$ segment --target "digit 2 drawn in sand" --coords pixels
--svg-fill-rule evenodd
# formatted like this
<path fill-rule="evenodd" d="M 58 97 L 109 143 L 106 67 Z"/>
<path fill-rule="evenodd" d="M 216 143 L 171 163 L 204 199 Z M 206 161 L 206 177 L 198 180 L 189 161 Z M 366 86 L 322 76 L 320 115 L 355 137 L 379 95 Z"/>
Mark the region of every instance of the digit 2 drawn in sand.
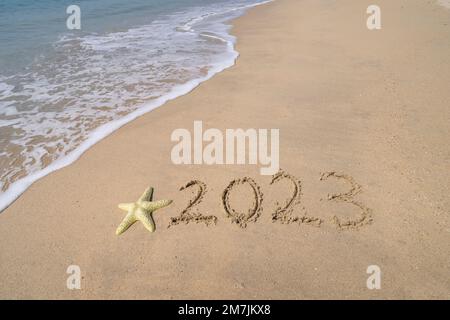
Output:
<path fill-rule="evenodd" d="M 251 178 L 245 177 L 240 179 L 236 179 L 230 182 L 230 183 L 224 191 L 222 197 L 222 202 L 227 216 L 231 218 L 232 223 L 238 224 L 241 228 L 245 228 L 248 222 L 256 222 L 260 215 L 262 210 L 263 195 L 258 184 Z M 234 187 L 242 184 L 248 184 L 252 188 L 254 195 L 255 202 L 253 203 L 253 207 L 249 209 L 247 214 L 238 212 L 231 207 L 229 198 L 231 192 Z"/>
<path fill-rule="evenodd" d="M 322 220 L 318 218 L 312 217 L 308 217 L 306 214 L 306 210 L 303 206 L 302 210 L 305 213 L 303 217 L 296 216 L 292 216 L 293 211 L 295 206 L 301 204 L 302 188 L 301 181 L 287 172 L 280 170 L 277 174 L 273 175 L 270 183 L 271 185 L 284 179 L 288 179 L 292 183 L 294 187 L 294 192 L 291 198 L 286 201 L 286 204 L 283 208 L 277 201 L 277 206 L 276 210 L 272 214 L 272 222 L 276 222 L 278 221 L 284 224 L 288 224 L 294 222 L 312 224 L 316 226 L 321 226 Z"/>
<path fill-rule="evenodd" d="M 343 221 L 336 216 L 333 217 L 333 220 L 339 229 L 356 229 L 364 225 L 369 224 L 373 221 L 372 216 L 372 210 L 368 208 L 360 202 L 353 200 L 354 196 L 361 192 L 362 188 L 352 177 L 345 174 L 333 172 L 326 172 L 321 174 L 320 180 L 322 181 L 327 179 L 330 177 L 334 177 L 339 179 L 343 179 L 351 184 L 351 188 L 347 193 L 331 194 L 328 195 L 328 201 L 341 201 L 353 204 L 354 205 L 361 209 L 361 215 L 359 218 L 352 220 L 348 219 Z"/>
<path fill-rule="evenodd" d="M 217 220 L 217 217 L 212 215 L 208 216 L 205 216 L 198 212 L 193 212 L 193 207 L 199 204 L 202 200 L 207 190 L 206 184 L 198 180 L 192 180 L 184 186 L 180 188 L 180 192 L 181 191 L 194 186 L 198 186 L 198 191 L 194 198 L 190 200 L 188 206 L 181 212 L 180 216 L 171 218 L 171 221 L 168 227 L 179 224 L 180 222 L 184 222 L 186 225 L 190 222 L 195 222 L 197 223 L 202 222 L 208 225 L 212 224 L 212 223 L 216 224 Z"/>

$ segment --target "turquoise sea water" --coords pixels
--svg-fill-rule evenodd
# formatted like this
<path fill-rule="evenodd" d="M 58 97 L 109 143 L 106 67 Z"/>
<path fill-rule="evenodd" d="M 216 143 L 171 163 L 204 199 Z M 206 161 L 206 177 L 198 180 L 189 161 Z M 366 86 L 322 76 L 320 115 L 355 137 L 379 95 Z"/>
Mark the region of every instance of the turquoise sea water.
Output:
<path fill-rule="evenodd" d="M 60 37 L 69 36 L 81 36 L 89 34 L 105 34 L 121 31 L 126 31 L 131 28 L 148 24 L 155 20 L 163 18 L 175 13 L 188 13 L 191 9 L 193 14 L 197 13 L 201 14 L 202 8 L 207 12 L 207 6 L 212 10 L 225 6 L 233 7 L 257 1 L 197 0 L 84 0 L 79 1 L 67 0 L 0 0 L 0 42 L 2 46 L 0 54 L 0 73 L 13 72 L 31 62 L 40 54 L 46 54 L 48 50 Z M 81 8 L 82 18 L 82 31 L 72 32 L 66 28 L 66 8 L 73 4 L 77 5 Z"/>
<path fill-rule="evenodd" d="M 223 69 L 232 65 L 238 54 L 234 49 L 235 38 L 229 34 L 229 21 L 243 13 L 246 9 L 264 2 L 259 0 L 82 0 L 77 2 L 62 0 L 0 0 L 0 211 L 9 204 L 35 180 L 74 161 L 79 155 L 93 144 L 125 123 L 175 97 L 188 92 L 197 85 Z M 66 8 L 70 5 L 78 5 L 81 10 L 81 30 L 68 30 L 66 26 Z"/>

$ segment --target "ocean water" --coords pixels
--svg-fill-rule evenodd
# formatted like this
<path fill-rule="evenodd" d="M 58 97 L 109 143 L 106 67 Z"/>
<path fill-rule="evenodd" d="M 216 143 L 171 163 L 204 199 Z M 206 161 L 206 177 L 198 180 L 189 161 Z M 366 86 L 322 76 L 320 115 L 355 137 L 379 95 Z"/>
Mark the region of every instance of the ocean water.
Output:
<path fill-rule="evenodd" d="M 71 163 L 92 145 L 124 124 L 178 96 L 187 93 L 200 83 L 233 64 L 238 55 L 234 48 L 235 39 L 230 33 L 230 20 L 244 13 L 248 8 L 268 1 L 256 0 L 80 0 L 76 2 L 63 0 L 0 0 L 0 210 L 4 209 L 33 182 L 51 172 Z M 81 30 L 68 30 L 66 26 L 66 8 L 74 3 L 81 8 Z"/>

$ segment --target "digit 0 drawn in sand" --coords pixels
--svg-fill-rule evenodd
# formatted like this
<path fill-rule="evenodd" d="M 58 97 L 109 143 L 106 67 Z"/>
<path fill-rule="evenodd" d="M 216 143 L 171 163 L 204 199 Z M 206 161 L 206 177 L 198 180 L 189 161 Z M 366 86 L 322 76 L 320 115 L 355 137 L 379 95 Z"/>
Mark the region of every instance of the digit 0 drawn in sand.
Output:
<path fill-rule="evenodd" d="M 354 200 L 354 196 L 361 192 L 362 188 L 351 176 L 342 173 L 338 173 L 334 172 L 325 172 L 321 174 L 320 180 L 322 181 L 326 180 L 330 177 L 334 177 L 338 179 L 342 179 L 346 181 L 351 184 L 351 188 L 347 193 L 331 194 L 328 195 L 328 201 L 340 201 L 353 204 L 354 205 L 361 209 L 361 215 L 359 218 L 351 220 L 349 219 L 343 221 L 336 216 L 333 217 L 333 221 L 339 229 L 357 229 L 360 227 L 373 222 L 372 215 L 372 210 L 368 208 L 363 204 L 359 202 Z"/>
<path fill-rule="evenodd" d="M 204 216 L 198 212 L 193 212 L 193 207 L 201 203 L 203 198 L 206 193 L 207 189 L 206 184 L 198 180 L 192 180 L 184 186 L 180 188 L 180 191 L 190 188 L 194 186 L 198 186 L 198 191 L 194 198 L 190 200 L 188 206 L 181 212 L 180 216 L 176 217 L 172 217 L 170 223 L 168 227 L 179 224 L 179 223 L 183 222 L 187 224 L 191 222 L 195 222 L 197 223 L 202 222 L 209 226 L 213 223 L 216 224 L 217 220 L 217 217 L 212 215 L 208 216 Z"/>
<path fill-rule="evenodd" d="M 238 224 L 241 228 L 245 228 L 248 222 L 256 222 L 260 215 L 262 210 L 263 193 L 261 191 L 259 186 L 253 179 L 248 177 L 245 177 L 240 179 L 236 179 L 230 182 L 230 183 L 224 191 L 222 197 L 222 202 L 227 216 L 231 218 L 232 223 Z M 247 214 L 238 212 L 231 207 L 229 198 L 233 188 L 239 185 L 243 185 L 244 184 L 248 184 L 252 189 L 254 196 L 254 200 L 253 207 L 249 209 Z"/>
<path fill-rule="evenodd" d="M 272 222 L 280 222 L 284 224 L 289 224 L 293 222 L 304 223 L 313 225 L 319 227 L 323 221 L 320 218 L 310 217 L 306 215 L 306 207 L 301 207 L 304 214 L 302 217 L 292 215 L 295 206 L 301 204 L 302 189 L 302 185 L 300 180 L 288 173 L 280 169 L 279 172 L 272 176 L 271 185 L 284 179 L 288 179 L 292 183 L 294 187 L 294 191 L 292 197 L 287 200 L 285 205 L 283 208 L 277 201 L 277 206 L 276 210 L 272 214 Z"/>

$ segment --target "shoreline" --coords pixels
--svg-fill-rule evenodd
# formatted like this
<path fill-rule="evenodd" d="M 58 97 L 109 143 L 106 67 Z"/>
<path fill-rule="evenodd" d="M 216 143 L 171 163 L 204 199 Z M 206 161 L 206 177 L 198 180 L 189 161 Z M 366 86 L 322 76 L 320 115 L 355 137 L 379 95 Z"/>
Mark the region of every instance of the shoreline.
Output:
<path fill-rule="evenodd" d="M 396 2 L 381 0 L 383 27 L 380 31 L 368 31 L 365 24 L 367 1 L 346 1 L 327 3 L 313 1 L 279 0 L 253 9 L 232 22 L 231 33 L 237 36 L 236 50 L 241 54 L 235 64 L 186 94 L 126 124 L 85 152 L 76 162 L 37 181 L 0 215 L 0 298 L 61 299 L 264 299 L 449 299 L 450 286 L 447 282 L 450 216 L 449 185 L 448 107 L 450 72 L 444 68 L 450 61 L 448 10 L 419 0 Z M 305 222 L 285 224 L 272 222 L 273 212 L 292 197 L 294 189 L 291 180 L 272 181 L 272 177 L 259 175 L 259 165 L 174 165 L 170 160 L 171 132 L 178 128 L 191 128 L 194 120 L 202 120 L 207 128 L 276 128 L 280 130 L 280 166 L 301 188 L 299 204 L 292 208 L 292 215 L 303 218 L 318 218 L 324 222 L 319 226 Z M 262 191 L 262 211 L 256 222 L 249 222 L 245 229 L 231 222 L 222 204 L 224 192 L 232 182 L 244 177 L 252 178 Z M 136 200 L 149 184 L 155 188 L 154 200 L 169 199 L 174 203 L 155 213 L 156 231 L 150 234 L 139 222 L 119 237 L 114 234 L 124 215 L 116 204 Z M 203 181 L 207 192 L 195 209 L 204 216 L 217 216 L 217 225 L 193 223 L 169 226 L 172 218 L 178 217 L 195 196 L 197 189 L 179 190 L 192 180 Z M 244 213 L 252 204 L 251 188 L 233 190 L 231 206 Z M 365 207 L 371 211 L 373 222 L 345 229 L 336 225 L 334 217 L 356 221 Z M 81 290 L 67 290 L 67 269 L 69 265 L 79 265 L 82 275 Z M 381 290 L 369 290 L 366 285 L 370 265 L 380 266 L 382 274 Z M 347 195 L 347 201 L 327 200 L 330 194 Z"/>
<path fill-rule="evenodd" d="M 0 194 L 0 214 L 15 201 L 35 182 L 53 172 L 63 168 L 71 164 L 77 160 L 89 149 L 97 143 L 125 125 L 153 110 L 162 106 L 168 102 L 189 93 L 202 83 L 210 79 L 219 73 L 235 65 L 236 61 L 239 56 L 239 52 L 235 50 L 234 44 L 224 39 L 220 40 L 227 43 L 228 50 L 232 52 L 234 56 L 231 61 L 218 64 L 209 70 L 207 75 L 201 78 L 193 79 L 186 83 L 173 87 L 171 91 L 151 102 L 146 103 L 142 105 L 136 110 L 121 118 L 104 124 L 92 131 L 87 139 L 72 151 L 68 154 L 52 162 L 51 164 L 37 172 L 28 175 L 12 183 L 7 190 Z M 245 10 L 242 16 L 244 16 L 248 10 L 258 6 L 268 4 L 275 0 L 267 0 L 259 3 L 245 6 L 242 10 Z M 230 25 L 234 19 L 229 21 Z"/>

